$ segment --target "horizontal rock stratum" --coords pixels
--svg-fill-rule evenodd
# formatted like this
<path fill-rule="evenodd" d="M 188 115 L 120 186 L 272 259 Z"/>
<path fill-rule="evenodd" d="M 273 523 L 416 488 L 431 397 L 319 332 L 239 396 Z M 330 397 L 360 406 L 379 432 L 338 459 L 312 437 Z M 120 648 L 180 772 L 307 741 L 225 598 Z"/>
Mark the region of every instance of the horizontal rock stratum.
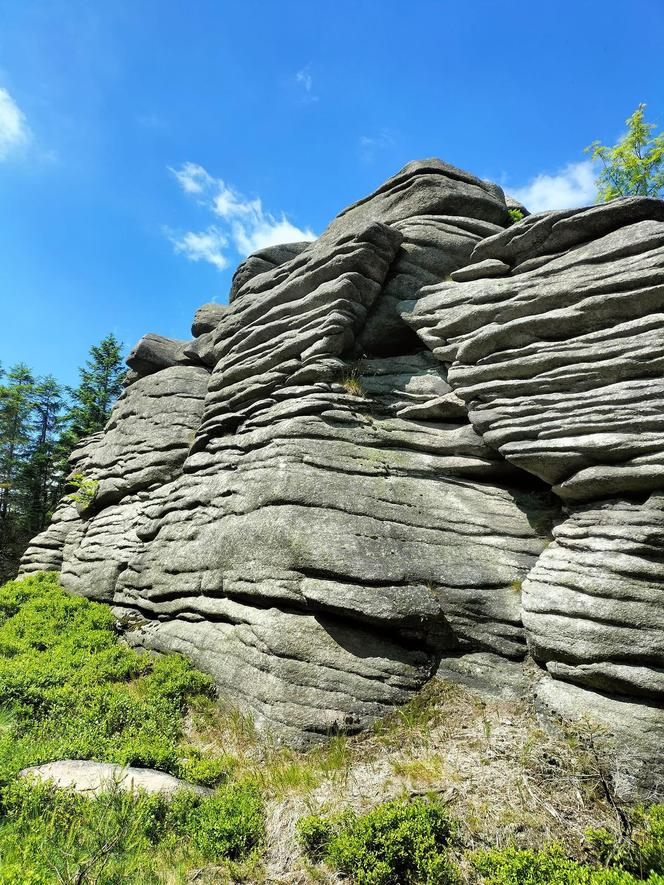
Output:
<path fill-rule="evenodd" d="M 341 212 L 315 242 L 269 247 L 247 258 L 235 272 L 228 306 L 206 305 L 196 313 L 191 342 L 146 335 L 128 357 L 127 385 L 104 431 L 86 440 L 73 456 L 73 468 L 98 484 L 92 501 L 63 500 L 49 528 L 34 539 L 23 560 L 22 573 L 59 568 L 64 587 L 114 606 L 129 642 L 149 650 L 181 652 L 214 677 L 220 691 L 251 712 L 264 729 L 293 744 L 305 744 L 336 731 L 357 731 L 411 698 L 437 673 L 469 672 L 482 654 L 482 672 L 531 661 L 534 702 L 549 716 L 595 717 L 615 754 L 622 793 L 664 794 L 664 200 L 629 198 L 590 208 L 543 213 L 513 223 L 501 188 L 435 159 L 411 163 L 372 194 Z"/>

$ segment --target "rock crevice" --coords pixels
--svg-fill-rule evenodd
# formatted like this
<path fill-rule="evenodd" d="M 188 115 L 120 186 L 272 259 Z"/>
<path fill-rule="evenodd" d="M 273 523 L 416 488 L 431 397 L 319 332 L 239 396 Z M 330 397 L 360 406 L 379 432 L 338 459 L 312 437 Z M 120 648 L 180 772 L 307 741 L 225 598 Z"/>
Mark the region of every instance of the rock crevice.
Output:
<path fill-rule="evenodd" d="M 262 249 L 242 262 L 233 279 L 229 306 L 205 305 L 195 315 L 190 342 L 148 335 L 130 353 L 127 386 L 105 430 L 76 451 L 73 466 L 98 484 L 94 500 L 81 508 L 65 498 L 48 529 L 32 541 L 21 570 L 59 569 L 66 588 L 113 604 L 130 643 L 161 652 L 180 651 L 214 676 L 220 690 L 251 711 L 260 726 L 290 743 L 303 744 L 335 731 L 357 731 L 412 697 L 435 673 L 496 684 L 508 662 L 532 658 L 541 669 L 540 707 L 568 716 L 595 697 L 599 719 L 616 708 L 622 735 L 631 722 L 644 754 L 663 725 L 664 679 L 664 201 L 632 198 L 586 209 L 530 215 L 512 225 L 502 189 L 434 159 L 410 164 L 375 192 L 342 212 L 316 241 Z M 633 782 L 646 783 L 647 767 Z"/>

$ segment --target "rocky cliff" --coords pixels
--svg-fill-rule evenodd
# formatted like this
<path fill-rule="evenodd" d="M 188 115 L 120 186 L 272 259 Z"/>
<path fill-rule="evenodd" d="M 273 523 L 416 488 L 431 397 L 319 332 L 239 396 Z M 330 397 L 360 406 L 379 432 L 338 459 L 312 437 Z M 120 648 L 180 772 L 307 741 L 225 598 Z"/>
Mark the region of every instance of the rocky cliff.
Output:
<path fill-rule="evenodd" d="M 64 587 L 113 605 L 129 642 L 155 651 L 180 651 L 213 676 L 221 691 L 252 711 L 262 726 L 293 744 L 320 739 L 333 730 L 357 731 L 410 698 L 434 675 L 484 681 L 505 692 L 527 672 L 534 702 L 549 717 L 593 717 L 616 754 L 616 780 L 625 794 L 664 787 L 664 201 L 634 197 L 586 209 L 530 215 L 513 224 L 502 189 L 437 160 L 411 163 L 369 196 L 341 212 L 317 241 L 267 248 L 243 261 L 234 276 L 228 306 L 206 305 L 196 313 L 190 342 L 147 335 L 133 348 L 126 388 L 105 430 L 76 451 L 73 467 L 97 484 L 93 500 L 63 500 L 49 528 L 31 542 L 21 570 L 59 569 Z"/>

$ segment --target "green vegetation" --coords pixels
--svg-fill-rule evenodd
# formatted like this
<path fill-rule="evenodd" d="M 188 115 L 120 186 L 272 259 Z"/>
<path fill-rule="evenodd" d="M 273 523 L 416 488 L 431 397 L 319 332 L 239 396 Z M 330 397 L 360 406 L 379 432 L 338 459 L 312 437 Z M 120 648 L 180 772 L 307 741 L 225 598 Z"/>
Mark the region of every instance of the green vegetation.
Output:
<path fill-rule="evenodd" d="M 356 371 L 354 371 L 344 376 L 341 380 L 341 384 L 347 393 L 352 396 L 366 398 L 366 393 L 363 387 L 359 376 Z"/>
<path fill-rule="evenodd" d="M 664 875 L 664 805 L 659 804 L 646 808 L 638 806 L 627 813 L 622 838 L 618 838 L 605 829 L 593 829 L 588 831 L 586 835 L 592 851 L 600 862 L 607 865 L 620 867 L 638 878 L 644 879 L 651 874 Z"/>
<path fill-rule="evenodd" d="M 0 885 L 50 885 L 57 882 L 73 885 L 77 883 L 137 883 L 184 882 L 187 870 L 208 863 L 247 861 L 257 856 L 264 834 L 262 803 L 256 788 L 250 785 L 234 784 L 220 790 L 211 798 L 202 798 L 191 792 L 180 792 L 169 802 L 158 796 L 132 795 L 116 788 L 93 799 L 65 791 L 19 781 L 3 789 L 0 801 Z"/>
<path fill-rule="evenodd" d="M 20 558 L 30 538 L 45 528 L 64 489 L 69 455 L 83 436 L 101 429 L 108 419 L 113 403 L 120 393 L 125 372 L 121 354 L 123 346 L 110 334 L 98 345 L 92 347 L 86 366 L 80 369 L 80 384 L 75 388 L 64 387 L 51 376 L 36 378 L 27 365 L 18 364 L 5 371 L 0 367 L 0 582 L 14 575 Z"/>
<path fill-rule="evenodd" d="M 311 862 L 323 863 L 347 876 L 358 885 L 400 885 L 405 882 L 426 885 L 446 885 L 463 881 L 481 881 L 482 885 L 634 885 L 643 881 L 651 885 L 664 885 L 664 805 L 637 809 L 631 814 L 635 833 L 627 839 L 618 839 L 607 831 L 589 831 L 586 835 L 590 858 L 585 863 L 570 858 L 560 845 L 552 841 L 540 849 L 521 849 L 511 846 L 467 853 L 459 836 L 460 827 L 437 800 L 405 799 L 384 802 L 361 816 L 351 811 L 334 816 L 308 816 L 299 821 L 297 829 L 300 842 Z"/>
<path fill-rule="evenodd" d="M 597 180 L 598 200 L 606 202 L 618 197 L 633 196 L 658 197 L 664 193 L 664 133 L 653 135 L 655 124 L 644 122 L 645 104 L 640 104 L 632 115 L 626 120 L 627 132 L 614 146 L 605 146 L 599 141 L 595 141 L 584 150 L 591 155 L 592 160 L 602 162 L 602 169 Z"/>
<path fill-rule="evenodd" d="M 332 867 L 349 876 L 359 885 L 408 885 L 415 882 L 424 885 L 446 885 L 460 880 L 460 873 L 455 863 L 449 858 L 447 849 L 454 835 L 454 826 L 442 804 L 421 799 L 409 800 L 393 800 L 377 806 L 367 813 L 358 815 L 351 811 L 335 817 L 308 816 L 298 823 L 299 838 L 311 860 L 324 860 Z"/>
<path fill-rule="evenodd" d="M 524 729 L 525 744 L 505 741 L 505 716 L 493 717 L 490 705 L 457 686 L 435 681 L 406 705 L 357 738 L 338 737 L 304 753 L 259 740 L 250 718 L 217 702 L 210 680 L 178 656 L 154 657 L 121 643 L 110 608 L 64 592 L 53 575 L 41 574 L 0 586 L 0 885 L 132 885 L 290 881 L 273 874 L 273 856 L 301 882 L 346 880 L 361 885 L 612 885 L 664 885 L 664 805 L 629 809 L 606 801 L 594 743 L 589 754 L 583 736 L 557 744 L 541 732 Z M 212 789 L 206 796 L 185 789 L 170 799 L 112 789 L 95 799 L 18 777 L 24 767 L 63 758 L 88 759 L 156 768 Z M 379 785 L 402 797 L 354 811 L 358 796 L 380 796 Z M 477 775 L 491 790 L 478 796 L 467 785 Z M 528 785 L 526 791 L 501 804 L 512 783 Z M 511 751 L 515 757 L 514 782 L 502 764 Z M 448 750 L 460 747 L 460 770 Z M 569 820 L 573 820 L 579 838 L 570 836 Z M 464 800 L 455 793 L 455 784 L 463 785 Z"/>
<path fill-rule="evenodd" d="M 650 885 L 664 885 L 664 877 L 656 873 L 652 873 L 645 879 L 636 878 L 628 871 L 619 867 L 608 868 L 577 862 L 568 858 L 560 847 L 554 843 L 539 851 L 530 849 L 520 850 L 510 847 L 505 849 L 479 852 L 473 857 L 473 865 L 476 871 L 481 877 L 483 885 L 634 885 L 638 882 L 646 881 Z"/>
<path fill-rule="evenodd" d="M 517 208 L 509 208 L 508 213 L 513 224 L 519 222 L 525 217 L 523 212 Z"/>
<path fill-rule="evenodd" d="M 86 509 L 94 499 L 99 485 L 98 481 L 87 478 L 82 472 L 78 471 L 72 474 L 68 479 L 68 486 L 75 490 L 67 495 L 67 498 L 77 504 L 81 510 Z"/>
<path fill-rule="evenodd" d="M 260 845 L 263 835 L 262 798 L 251 777 L 229 782 L 229 759 L 222 757 L 207 758 L 183 740 L 183 714 L 189 704 L 203 705 L 213 695 L 211 681 L 178 656 L 154 658 L 119 643 L 109 608 L 63 592 L 54 575 L 40 575 L 4 585 L 0 593 L 0 883 L 164 882 L 154 871 L 174 852 L 185 864 L 245 858 Z M 15 779 L 23 767 L 63 758 L 93 759 L 155 768 L 218 789 L 209 799 L 185 792 L 169 804 L 155 797 L 132 797 L 117 790 L 94 800 Z"/>

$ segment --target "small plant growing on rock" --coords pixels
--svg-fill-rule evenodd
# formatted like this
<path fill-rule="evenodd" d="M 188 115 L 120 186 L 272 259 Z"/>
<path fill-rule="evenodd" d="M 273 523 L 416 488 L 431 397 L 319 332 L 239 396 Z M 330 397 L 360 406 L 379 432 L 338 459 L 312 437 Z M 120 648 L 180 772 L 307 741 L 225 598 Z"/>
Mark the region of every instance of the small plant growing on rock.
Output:
<path fill-rule="evenodd" d="M 67 498 L 77 505 L 80 510 L 84 510 L 91 504 L 95 497 L 98 489 L 99 484 L 97 480 L 90 479 L 85 476 L 83 472 L 77 470 L 68 480 L 68 484 L 74 487 L 75 491 L 67 495 Z"/>
<path fill-rule="evenodd" d="M 517 208 L 509 208 L 508 213 L 512 224 L 518 223 L 520 221 L 525 217 L 523 212 Z"/>
<path fill-rule="evenodd" d="M 349 395 L 357 397 L 366 398 L 366 393 L 363 387 L 358 373 L 356 369 L 353 369 L 341 379 L 341 384 Z"/>

